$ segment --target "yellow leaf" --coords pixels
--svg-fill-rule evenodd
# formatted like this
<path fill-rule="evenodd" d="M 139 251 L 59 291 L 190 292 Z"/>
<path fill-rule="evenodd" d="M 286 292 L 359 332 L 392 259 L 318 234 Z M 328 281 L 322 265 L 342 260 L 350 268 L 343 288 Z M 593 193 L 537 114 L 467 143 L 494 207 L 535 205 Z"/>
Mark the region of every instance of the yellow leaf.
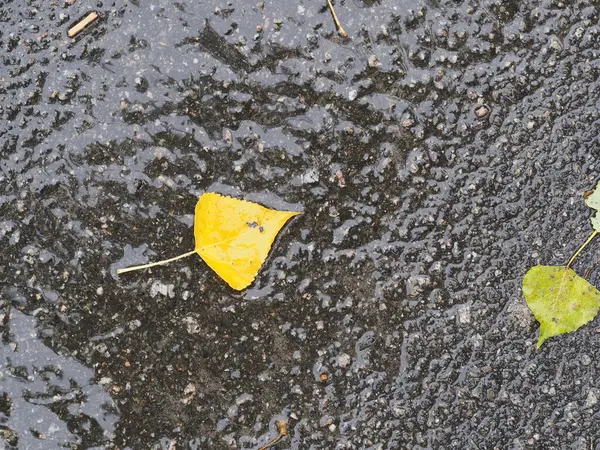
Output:
<path fill-rule="evenodd" d="M 194 224 L 195 250 L 182 255 L 159 262 L 117 270 L 117 274 L 167 263 L 196 253 L 222 278 L 234 289 L 241 290 L 247 287 L 252 283 L 261 267 L 267 257 L 274 240 L 280 230 L 290 218 L 302 213 L 272 210 L 255 203 L 237 199 L 215 193 L 207 193 L 202 195 L 196 206 Z"/>
<path fill-rule="evenodd" d="M 272 244 L 279 231 L 290 218 L 301 213 L 279 211 L 266 208 L 258 204 L 212 193 L 202 195 L 196 206 L 194 230 L 196 242 L 196 251 L 209 266 L 234 289 L 242 290 L 251 284 L 268 255 Z"/>

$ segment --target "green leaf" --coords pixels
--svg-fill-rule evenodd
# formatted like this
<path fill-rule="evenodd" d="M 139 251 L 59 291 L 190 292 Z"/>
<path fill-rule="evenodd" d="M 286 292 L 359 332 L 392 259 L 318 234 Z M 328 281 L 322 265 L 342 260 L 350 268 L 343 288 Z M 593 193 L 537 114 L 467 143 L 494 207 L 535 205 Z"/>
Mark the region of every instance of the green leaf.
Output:
<path fill-rule="evenodd" d="M 539 265 L 531 268 L 526 274 L 523 280 L 523 293 L 528 306 L 540 324 L 540 330 L 537 346 L 538 350 L 544 341 L 553 336 L 574 331 L 594 319 L 600 309 L 600 292 L 586 280 L 580 277 L 571 269 L 560 266 L 543 266 Z"/>
<path fill-rule="evenodd" d="M 594 230 L 600 232 L 600 188 L 599 190 L 600 180 L 593 189 L 584 192 L 584 198 L 585 202 L 588 206 L 596 211 L 596 213 L 591 219 L 592 226 Z"/>

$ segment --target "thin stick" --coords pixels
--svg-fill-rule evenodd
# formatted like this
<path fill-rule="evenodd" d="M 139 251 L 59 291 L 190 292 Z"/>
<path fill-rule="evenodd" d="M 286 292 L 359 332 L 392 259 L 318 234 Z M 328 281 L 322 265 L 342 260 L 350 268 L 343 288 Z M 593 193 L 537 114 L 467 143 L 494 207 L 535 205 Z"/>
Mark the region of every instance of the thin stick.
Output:
<path fill-rule="evenodd" d="M 598 231 L 594 230 L 590 236 L 588 238 L 578 249 L 571 257 L 565 267 L 567 269 L 570 267 L 574 260 L 581 252 L 595 237 L 598 233 Z"/>
<path fill-rule="evenodd" d="M 259 450 L 267 450 L 272 446 L 281 440 L 284 436 L 285 435 L 280 434 L 280 435 L 266 445 L 260 448 Z"/>
<path fill-rule="evenodd" d="M 156 262 L 143 265 L 129 267 L 127 268 L 118 268 L 116 274 L 120 274 L 137 270 L 150 268 L 155 266 L 162 265 L 184 258 L 192 255 L 196 253 L 196 249 L 191 251 L 183 254 L 172 258 Z"/>
<path fill-rule="evenodd" d="M 330 11 L 337 29 L 338 33 L 343 37 L 348 37 L 348 35 L 343 28 L 337 16 L 332 3 L 331 0 L 327 0 Z"/>
<path fill-rule="evenodd" d="M 287 429 L 286 423 L 280 420 L 276 421 L 276 426 L 279 433 L 279 436 L 278 436 L 266 445 L 260 448 L 259 450 L 266 450 L 270 447 L 278 442 L 288 434 Z"/>
<path fill-rule="evenodd" d="M 84 29 L 98 18 L 98 14 L 95 11 L 91 12 L 80 21 L 68 30 L 67 34 L 70 38 L 74 37 L 78 34 Z"/>

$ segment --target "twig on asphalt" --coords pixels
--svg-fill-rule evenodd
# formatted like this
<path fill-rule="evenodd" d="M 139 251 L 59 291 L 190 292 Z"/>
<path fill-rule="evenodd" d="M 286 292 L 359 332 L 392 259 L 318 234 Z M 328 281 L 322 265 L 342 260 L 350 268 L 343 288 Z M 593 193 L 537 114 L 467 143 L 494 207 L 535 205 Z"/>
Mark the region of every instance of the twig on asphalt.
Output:
<path fill-rule="evenodd" d="M 327 0 L 328 5 L 335 24 L 338 32 L 342 37 L 348 37 L 348 33 L 344 30 L 337 16 L 332 3 L 331 0 Z"/>
<path fill-rule="evenodd" d="M 277 437 L 266 445 L 260 448 L 259 450 L 268 450 L 268 448 L 280 441 L 283 437 L 287 436 L 288 432 L 287 431 L 287 426 L 286 422 L 279 420 L 278 419 L 275 423 L 279 434 Z"/>
<path fill-rule="evenodd" d="M 100 16 L 95 12 L 93 11 L 88 14 L 80 21 L 68 30 L 67 34 L 70 38 L 74 37 L 82 31 L 89 25 L 95 21 Z"/>

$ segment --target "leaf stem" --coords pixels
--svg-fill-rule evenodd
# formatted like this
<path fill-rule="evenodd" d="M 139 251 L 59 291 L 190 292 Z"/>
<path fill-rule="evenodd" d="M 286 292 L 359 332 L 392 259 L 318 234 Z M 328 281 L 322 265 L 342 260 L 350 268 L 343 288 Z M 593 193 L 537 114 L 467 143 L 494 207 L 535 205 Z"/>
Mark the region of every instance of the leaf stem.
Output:
<path fill-rule="evenodd" d="M 341 36 L 345 38 L 349 36 L 343 28 L 337 16 L 332 3 L 331 0 L 327 0 L 329 8 L 335 24 L 338 32 Z"/>
<path fill-rule="evenodd" d="M 137 270 L 150 268 L 155 266 L 167 264 L 174 261 L 190 256 L 196 252 L 196 249 L 191 251 L 175 257 L 160 261 L 143 265 L 133 266 L 126 268 L 121 268 L 117 269 L 116 274 L 120 274 Z"/>
<path fill-rule="evenodd" d="M 566 270 L 570 267 L 574 260 L 581 252 L 595 237 L 598 233 L 598 231 L 594 230 L 590 236 L 587 239 L 577 250 L 571 257 L 565 267 Z"/>

